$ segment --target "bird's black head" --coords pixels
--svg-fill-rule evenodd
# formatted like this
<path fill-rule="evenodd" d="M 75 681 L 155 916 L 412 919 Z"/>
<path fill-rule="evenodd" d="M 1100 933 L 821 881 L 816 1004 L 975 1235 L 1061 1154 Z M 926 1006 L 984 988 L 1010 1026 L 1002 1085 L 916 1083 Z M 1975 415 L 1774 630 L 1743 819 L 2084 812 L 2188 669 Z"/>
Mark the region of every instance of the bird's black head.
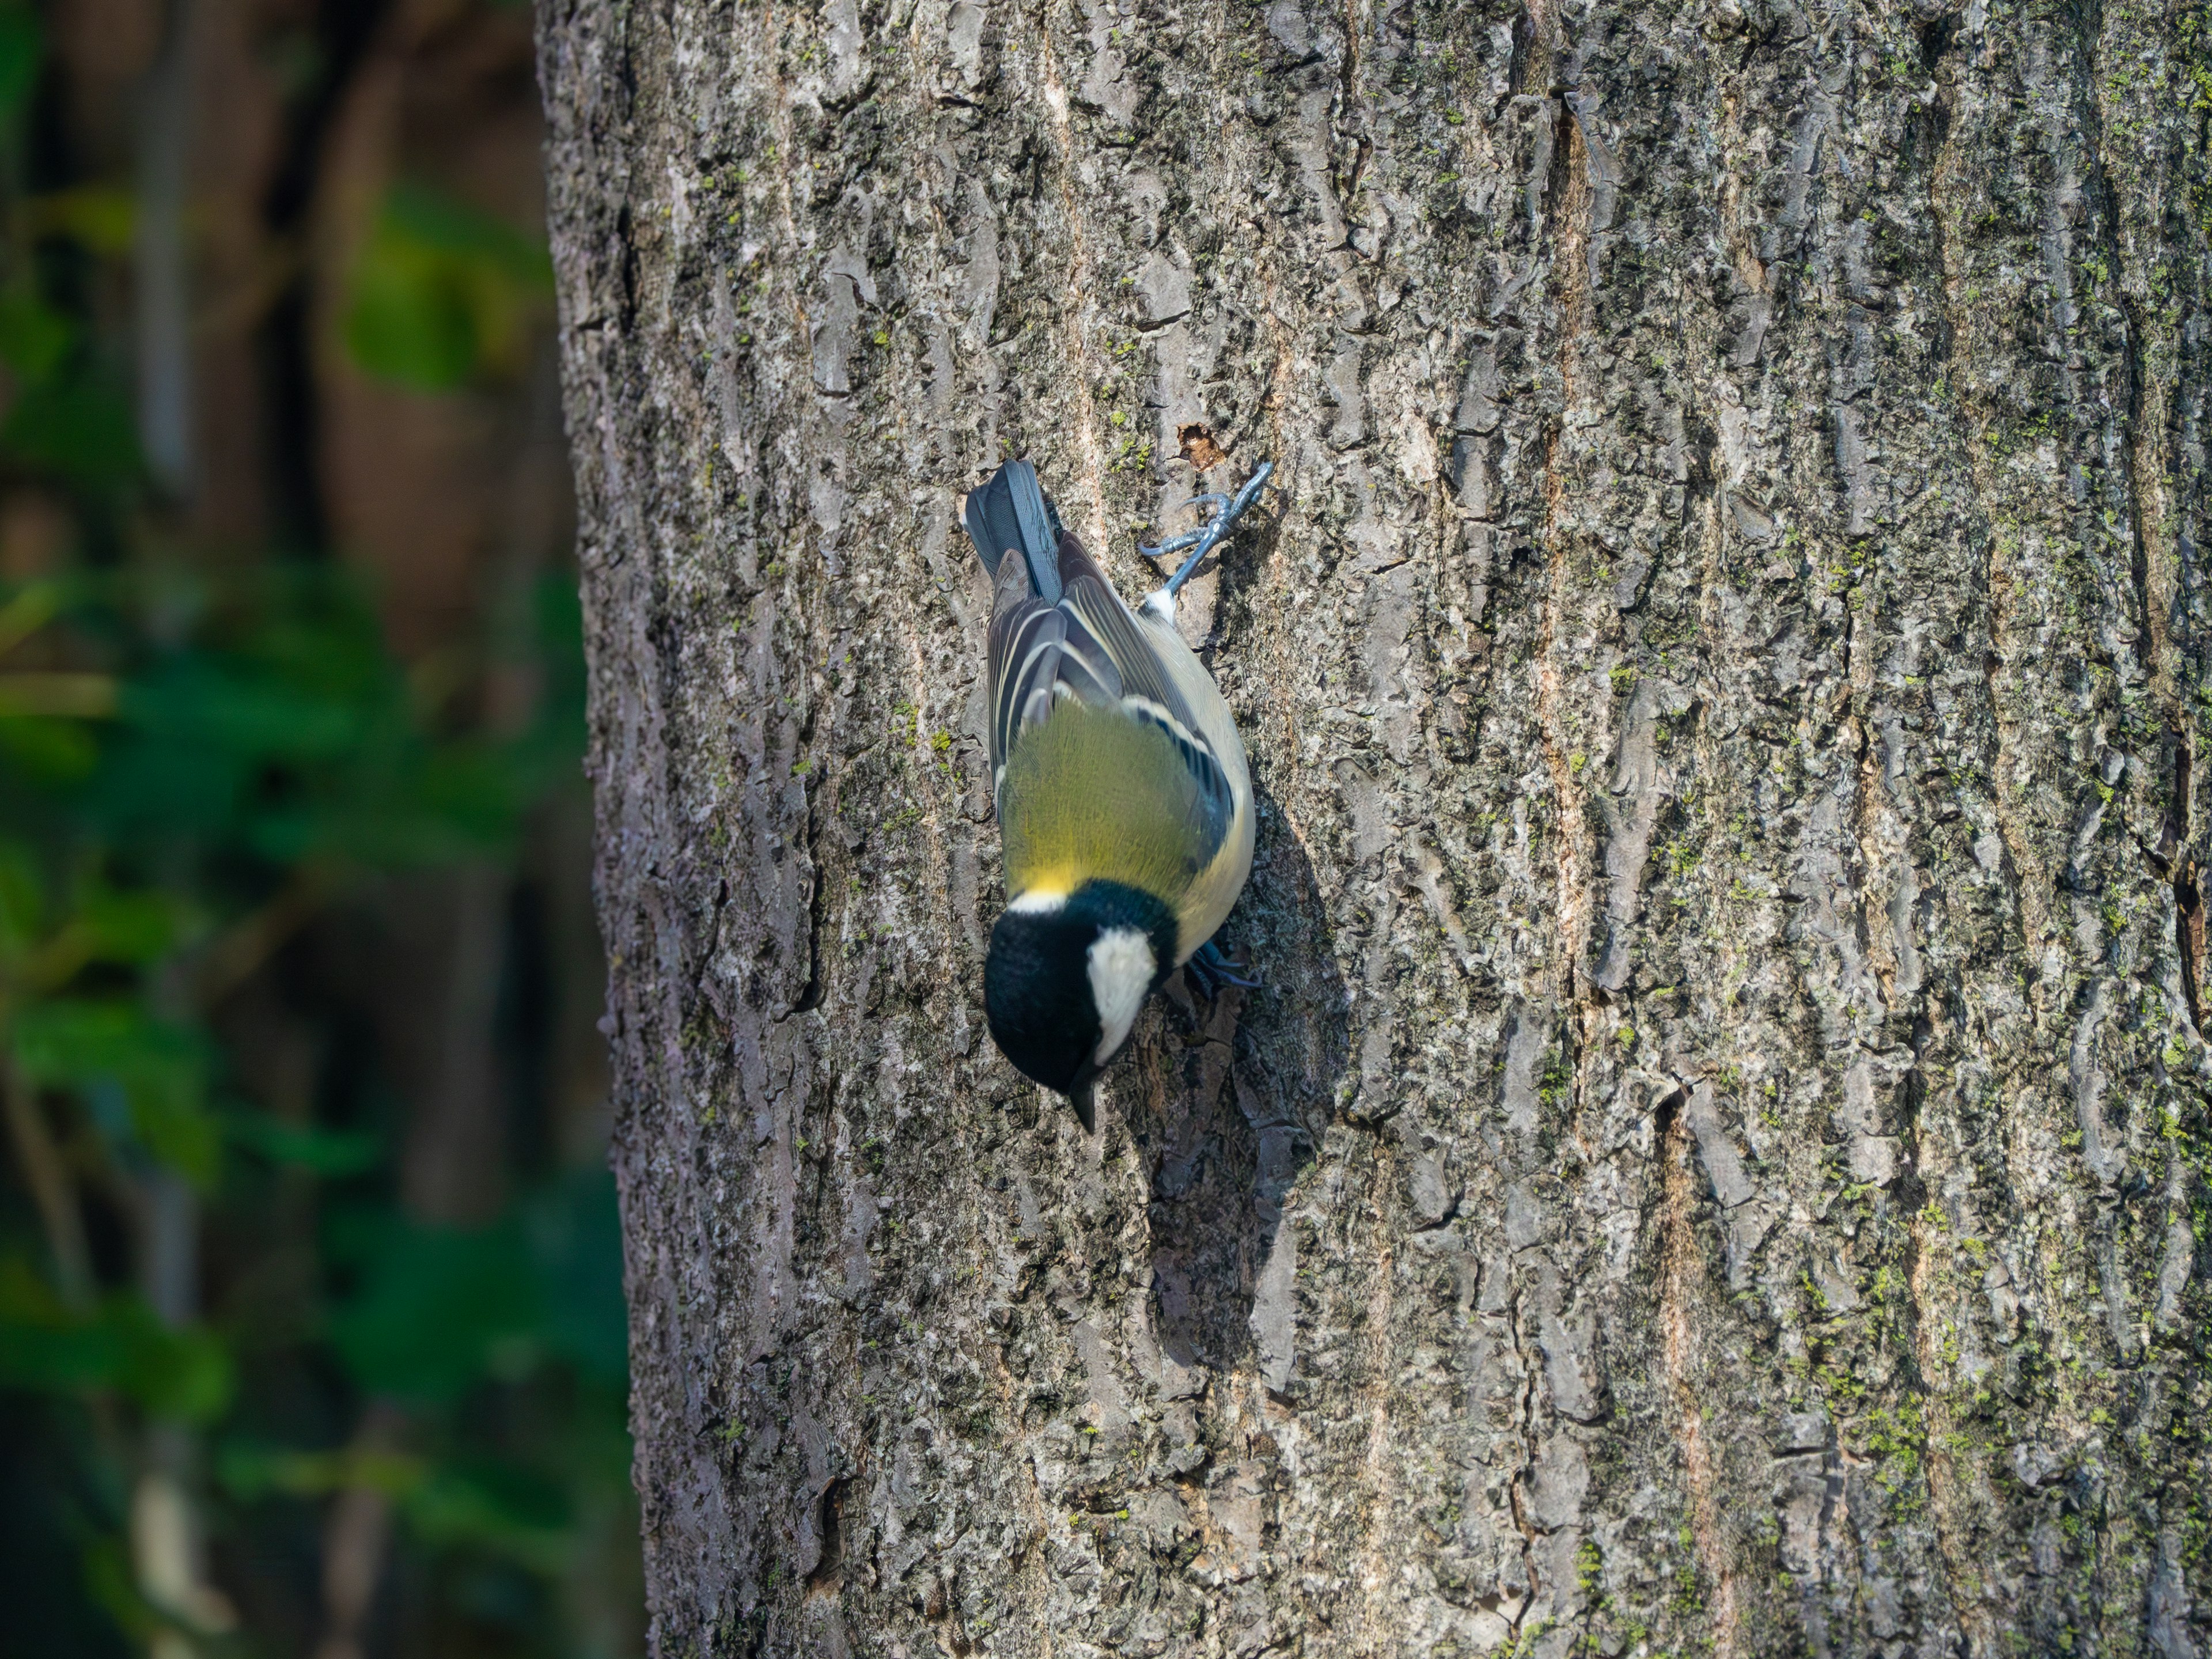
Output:
<path fill-rule="evenodd" d="M 1061 900 L 1018 896 L 994 924 L 985 967 L 985 1000 L 990 1030 L 1000 1048 L 1023 1074 L 1085 1105 L 1089 1085 L 1125 1042 L 1144 998 L 1174 969 L 1177 933 L 1173 914 L 1164 902 L 1135 888 L 1094 879 Z"/>

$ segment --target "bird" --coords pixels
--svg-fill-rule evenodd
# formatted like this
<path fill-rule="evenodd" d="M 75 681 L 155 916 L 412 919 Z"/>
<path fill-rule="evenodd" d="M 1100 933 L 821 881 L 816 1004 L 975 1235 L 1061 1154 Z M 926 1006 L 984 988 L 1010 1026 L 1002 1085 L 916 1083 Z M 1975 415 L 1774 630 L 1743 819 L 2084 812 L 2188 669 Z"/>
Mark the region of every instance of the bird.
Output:
<path fill-rule="evenodd" d="M 1248 986 L 1212 941 L 1249 876 L 1256 818 L 1247 759 L 1232 717 L 1212 678 L 1175 627 L 1176 591 L 1263 489 L 1273 466 L 1265 462 L 1236 496 L 1199 496 L 1216 510 L 1201 528 L 1141 551 L 1154 558 L 1191 549 L 1170 579 L 1133 610 L 1060 519 L 1030 461 L 1011 460 L 963 500 L 963 522 L 994 586 L 988 641 L 991 771 L 1007 900 L 991 932 L 983 972 L 987 1020 L 996 1046 L 1022 1074 L 1068 1098 L 1087 1133 L 1096 1133 L 1095 1081 L 1126 1044 L 1144 1000 L 1187 963 L 1210 996 L 1224 982 Z"/>

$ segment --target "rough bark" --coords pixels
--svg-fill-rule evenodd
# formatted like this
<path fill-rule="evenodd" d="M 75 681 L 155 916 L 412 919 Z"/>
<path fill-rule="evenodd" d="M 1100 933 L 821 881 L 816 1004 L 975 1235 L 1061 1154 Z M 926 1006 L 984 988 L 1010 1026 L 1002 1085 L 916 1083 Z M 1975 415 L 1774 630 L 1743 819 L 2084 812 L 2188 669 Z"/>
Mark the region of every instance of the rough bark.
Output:
<path fill-rule="evenodd" d="M 647 1559 L 659 1654 L 2212 1653 L 2206 1341 L 2211 1059 L 2200 1033 L 2208 722 L 2206 131 L 2212 27 L 2185 5 L 1503 4 L 826 0 L 821 8 L 548 0 L 540 39 L 593 680 L 593 738 Z M 1110 1085 L 1095 1140 L 995 1056 L 980 1016 L 979 954 L 998 892 L 979 704 L 986 587 L 954 519 L 957 495 L 1002 456 L 1034 455 L 1068 518 L 1133 595 L 1147 580 L 1132 541 L 1194 489 L 1197 426 L 1225 452 L 1213 488 L 1274 457 L 1279 484 L 1186 609 L 1247 734 L 1263 804 L 1258 867 L 1230 929 L 1267 979 L 1244 1001 L 1156 1006 Z"/>

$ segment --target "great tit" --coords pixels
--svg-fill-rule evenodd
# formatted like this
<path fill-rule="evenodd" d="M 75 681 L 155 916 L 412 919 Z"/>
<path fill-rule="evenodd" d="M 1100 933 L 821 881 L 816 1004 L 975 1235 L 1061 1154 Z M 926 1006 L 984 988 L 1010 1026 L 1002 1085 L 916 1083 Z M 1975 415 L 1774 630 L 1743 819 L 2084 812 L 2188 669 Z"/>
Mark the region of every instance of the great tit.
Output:
<path fill-rule="evenodd" d="M 1202 949 L 1220 977 L 1231 977 L 1208 944 L 1239 896 L 1253 860 L 1255 817 L 1245 755 L 1230 713 L 1208 673 L 1175 629 L 1175 591 L 1265 483 L 1268 465 L 1231 502 L 1218 495 L 1212 521 L 1158 551 L 1198 547 L 1169 583 L 1132 611 L 1060 520 L 1030 462 L 1010 461 L 965 499 L 964 524 L 995 586 L 988 641 L 991 763 L 1007 902 L 992 932 L 983 975 L 988 1022 L 997 1046 L 1022 1073 L 1070 1098 L 1087 1133 L 1096 1131 L 1091 1083 L 1125 1044 L 1145 999 Z"/>

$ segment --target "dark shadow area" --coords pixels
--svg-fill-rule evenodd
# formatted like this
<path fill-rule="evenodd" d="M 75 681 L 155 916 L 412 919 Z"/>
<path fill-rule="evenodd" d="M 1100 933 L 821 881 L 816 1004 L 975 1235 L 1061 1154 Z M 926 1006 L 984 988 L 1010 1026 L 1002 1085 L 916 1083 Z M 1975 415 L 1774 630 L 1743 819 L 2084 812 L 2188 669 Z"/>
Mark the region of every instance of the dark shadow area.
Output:
<path fill-rule="evenodd" d="M 1255 1342 L 1253 1311 L 1282 1216 L 1282 1199 L 1312 1159 L 1348 1063 L 1346 988 L 1339 973 L 1312 864 L 1279 810 L 1263 792 L 1253 876 L 1223 931 L 1224 946 L 1263 982 L 1256 991 L 1228 988 L 1211 1006 L 1174 981 L 1146 1068 L 1156 1086 L 1129 1122 L 1151 1179 L 1150 1224 L 1158 1334 L 1164 1358 L 1181 1368 L 1234 1369 Z"/>

